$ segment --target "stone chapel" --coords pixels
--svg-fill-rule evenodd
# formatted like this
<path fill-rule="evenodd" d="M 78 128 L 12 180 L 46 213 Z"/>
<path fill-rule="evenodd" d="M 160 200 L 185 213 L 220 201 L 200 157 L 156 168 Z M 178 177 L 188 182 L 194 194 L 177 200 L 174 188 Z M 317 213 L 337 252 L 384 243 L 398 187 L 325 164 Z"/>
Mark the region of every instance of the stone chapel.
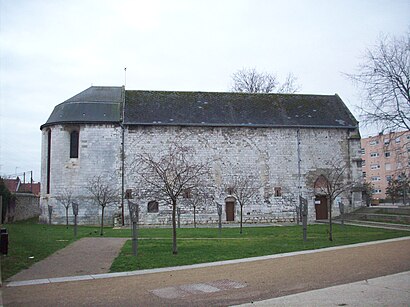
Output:
<path fill-rule="evenodd" d="M 357 183 L 340 195 L 339 202 L 343 202 L 347 211 L 362 206 L 360 137 L 357 121 L 338 95 L 276 94 L 256 94 L 224 92 L 183 92 L 127 90 L 123 87 L 108 87 L 92 86 L 55 107 L 47 121 L 40 127 L 42 135 L 40 221 L 49 222 L 49 208 L 52 208 L 51 223 L 65 224 L 65 209 L 56 199 L 65 191 L 70 190 L 73 198 L 79 203 L 79 224 L 99 224 L 101 216 L 99 206 L 93 203 L 85 185 L 96 175 L 105 175 L 119 192 L 118 204 L 107 207 L 105 224 L 111 224 L 120 218 L 129 219 L 125 192 L 136 189 L 135 174 L 128 167 L 136 153 L 145 152 L 159 156 L 175 140 L 196 150 L 195 158 L 218 157 L 210 167 L 212 184 L 218 192 L 212 197 L 213 201 L 205 201 L 197 207 L 196 218 L 198 224 L 217 223 L 218 219 L 216 202 L 223 205 L 223 222 L 238 222 L 240 207 L 222 186 L 227 176 L 238 173 L 253 172 L 260 188 L 251 203 L 243 208 L 243 223 L 296 222 L 296 210 L 300 195 L 308 200 L 308 220 L 326 219 L 329 210 L 326 197 L 318 194 L 314 186 L 319 170 L 325 168 L 329 161 L 341 160 L 347 165 L 345 179 Z M 161 225 L 171 225 L 171 208 L 169 204 L 155 199 L 145 199 L 140 204 L 140 224 Z M 182 201 L 179 203 L 181 224 L 191 224 L 193 220 L 193 209 Z M 332 210 L 334 215 L 339 214 L 339 206 L 334 202 Z M 70 207 L 70 221 L 74 218 Z"/>

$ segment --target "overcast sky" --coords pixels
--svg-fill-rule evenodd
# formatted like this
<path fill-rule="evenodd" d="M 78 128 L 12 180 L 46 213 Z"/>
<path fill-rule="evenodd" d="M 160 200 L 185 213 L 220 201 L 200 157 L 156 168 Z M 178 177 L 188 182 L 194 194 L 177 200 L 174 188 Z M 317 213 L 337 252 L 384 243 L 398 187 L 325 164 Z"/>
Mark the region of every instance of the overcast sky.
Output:
<path fill-rule="evenodd" d="M 124 67 L 127 67 L 126 88 L 136 90 L 230 91 L 232 73 L 244 67 L 254 67 L 259 71 L 275 73 L 281 80 L 291 71 L 298 79 L 302 93 L 317 94 L 331 94 L 338 93 L 354 114 L 358 115 L 355 106 L 360 104 L 359 91 L 341 74 L 355 72 L 366 48 L 371 48 L 381 33 L 399 36 L 410 30 L 410 0 L 299 1 L 237 0 L 176 1 L 74 0 L 0 0 L 0 174 L 7 175 L 33 170 L 35 181 L 40 179 L 41 124 L 45 123 L 55 106 L 92 85 L 120 86 L 125 83 Z"/>

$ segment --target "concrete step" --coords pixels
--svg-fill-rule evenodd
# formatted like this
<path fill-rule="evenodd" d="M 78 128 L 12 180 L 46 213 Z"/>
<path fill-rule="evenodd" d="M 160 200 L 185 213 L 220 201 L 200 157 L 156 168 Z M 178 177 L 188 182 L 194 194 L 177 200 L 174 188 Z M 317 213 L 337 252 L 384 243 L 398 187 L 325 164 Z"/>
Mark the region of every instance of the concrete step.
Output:
<path fill-rule="evenodd" d="M 370 221 L 352 220 L 346 220 L 345 218 L 344 223 L 346 225 L 361 226 L 388 229 L 399 230 L 403 230 L 410 231 L 410 225 L 402 224 L 387 223 Z M 327 224 L 330 222 L 327 220 L 317 220 L 316 223 L 323 223 Z M 339 219 L 334 219 L 333 222 L 335 224 L 341 224 L 341 220 Z"/>

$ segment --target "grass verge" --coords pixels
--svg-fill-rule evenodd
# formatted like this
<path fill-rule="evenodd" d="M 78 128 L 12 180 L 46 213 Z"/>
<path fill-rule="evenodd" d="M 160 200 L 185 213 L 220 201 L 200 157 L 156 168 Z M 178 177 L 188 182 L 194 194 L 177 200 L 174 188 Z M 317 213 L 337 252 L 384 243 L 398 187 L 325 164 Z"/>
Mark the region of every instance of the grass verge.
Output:
<path fill-rule="evenodd" d="M 334 225 L 334 242 L 328 242 L 327 225 L 308 225 L 308 241 L 303 243 L 301 226 L 277 227 L 245 227 L 241 236 L 238 228 L 224 228 L 219 239 L 218 228 L 182 228 L 177 230 L 178 246 L 179 251 L 178 255 L 172 255 L 172 230 L 168 228 L 144 228 L 139 230 L 139 252 L 138 257 L 132 257 L 131 241 L 127 241 L 119 255 L 112 264 L 111 271 L 114 272 L 182 265 L 258 256 L 301 250 L 312 249 L 406 236 L 410 235 L 410 232 L 371 228 L 348 226 L 342 229 L 340 225 Z M 1 226 L 8 229 L 9 237 L 9 254 L 1 257 L 2 280 L 5 280 L 20 271 L 43 259 L 74 241 L 72 226 L 52 225 L 37 224 L 34 220 L 30 220 Z M 104 237 L 131 237 L 131 229 L 120 229 L 104 228 Z M 78 229 L 78 238 L 89 237 L 99 237 L 99 227 L 81 226 Z"/>
<path fill-rule="evenodd" d="M 127 271 L 202 263 L 251 257 L 304 250 L 308 250 L 392 238 L 410 235 L 410 232 L 383 229 L 348 226 L 334 225 L 333 242 L 328 241 L 328 225 L 308 225 L 308 239 L 305 243 L 302 238 L 302 230 L 300 226 L 277 227 L 263 227 L 245 228 L 242 237 L 236 228 L 224 228 L 222 237 L 218 238 L 217 229 L 178 229 L 178 255 L 172 255 L 172 243 L 170 229 L 168 239 L 145 239 L 139 240 L 138 257 L 133 257 L 132 252 L 132 247 L 130 239 L 125 244 L 120 253 L 111 266 L 111 272 Z M 144 237 L 144 229 L 140 235 Z"/>

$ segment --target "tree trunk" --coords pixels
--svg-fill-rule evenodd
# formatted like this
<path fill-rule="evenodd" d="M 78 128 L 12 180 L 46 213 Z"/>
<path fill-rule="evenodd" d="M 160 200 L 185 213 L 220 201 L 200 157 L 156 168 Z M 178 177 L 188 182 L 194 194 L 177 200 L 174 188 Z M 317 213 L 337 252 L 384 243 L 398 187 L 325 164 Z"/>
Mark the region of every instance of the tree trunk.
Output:
<path fill-rule="evenodd" d="M 329 206 L 329 241 L 333 241 L 332 228 L 332 201 L 333 203 L 332 197 L 328 197 L 329 201 L 328 200 Z"/>
<path fill-rule="evenodd" d="M 193 206 L 194 212 L 193 211 L 194 215 L 194 228 L 196 228 L 196 206 Z"/>
<path fill-rule="evenodd" d="M 68 229 L 68 208 L 69 210 L 68 206 L 64 209 L 66 209 L 66 229 Z"/>
<path fill-rule="evenodd" d="M 240 234 L 242 234 L 242 230 L 243 216 L 243 206 L 244 205 L 240 204 Z"/>
<path fill-rule="evenodd" d="M 177 250 L 176 233 L 176 207 L 177 205 L 176 200 L 172 200 L 172 215 L 173 233 L 173 253 L 175 256 L 178 252 Z"/>
<path fill-rule="evenodd" d="M 102 206 L 102 214 L 101 225 L 100 236 L 103 236 L 103 232 L 104 218 L 104 212 L 105 206 Z"/>

